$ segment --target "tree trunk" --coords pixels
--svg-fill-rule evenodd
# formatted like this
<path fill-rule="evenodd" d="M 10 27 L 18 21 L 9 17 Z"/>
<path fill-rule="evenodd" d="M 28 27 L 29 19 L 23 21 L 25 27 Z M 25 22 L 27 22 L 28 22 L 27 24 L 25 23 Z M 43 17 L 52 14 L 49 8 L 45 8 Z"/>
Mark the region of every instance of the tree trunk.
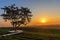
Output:
<path fill-rule="evenodd" d="M 18 30 L 21 24 L 18 24 L 17 28 Z"/>
<path fill-rule="evenodd" d="M 17 31 L 17 27 L 16 29 L 17 25 L 15 24 L 14 30 Z"/>
<path fill-rule="evenodd" d="M 17 29 L 16 28 L 16 24 L 13 24 L 13 30 L 16 31 Z"/>

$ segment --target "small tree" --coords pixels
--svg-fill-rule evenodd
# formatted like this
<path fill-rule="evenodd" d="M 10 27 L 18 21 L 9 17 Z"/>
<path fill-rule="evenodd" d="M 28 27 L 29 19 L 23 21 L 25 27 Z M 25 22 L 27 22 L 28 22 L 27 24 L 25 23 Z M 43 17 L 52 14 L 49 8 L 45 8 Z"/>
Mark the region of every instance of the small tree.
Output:
<path fill-rule="evenodd" d="M 4 14 L 1 14 L 1 15 L 5 21 L 9 20 L 13 26 L 15 31 L 16 31 L 18 27 L 22 24 L 26 25 L 29 21 L 30 22 L 32 15 L 30 11 L 30 9 L 22 7 L 20 8 L 16 7 L 14 3 L 13 5 L 9 6 L 5 6 L 4 8 L 0 8 L 4 10 Z"/>

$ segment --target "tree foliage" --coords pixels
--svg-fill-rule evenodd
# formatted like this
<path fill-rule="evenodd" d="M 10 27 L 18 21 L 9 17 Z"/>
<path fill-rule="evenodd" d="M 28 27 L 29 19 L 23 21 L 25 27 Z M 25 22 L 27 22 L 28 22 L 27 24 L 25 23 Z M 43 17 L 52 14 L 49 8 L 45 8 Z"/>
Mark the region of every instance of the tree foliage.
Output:
<path fill-rule="evenodd" d="M 10 6 L 5 6 L 4 8 L 0 8 L 4 10 L 4 13 L 2 14 L 1 15 L 5 21 L 9 20 L 13 26 L 14 28 L 15 26 L 15 28 L 20 26 L 22 24 L 26 25 L 27 23 L 31 21 L 32 14 L 31 13 L 30 9 L 23 7 L 19 8 L 14 4 Z"/>

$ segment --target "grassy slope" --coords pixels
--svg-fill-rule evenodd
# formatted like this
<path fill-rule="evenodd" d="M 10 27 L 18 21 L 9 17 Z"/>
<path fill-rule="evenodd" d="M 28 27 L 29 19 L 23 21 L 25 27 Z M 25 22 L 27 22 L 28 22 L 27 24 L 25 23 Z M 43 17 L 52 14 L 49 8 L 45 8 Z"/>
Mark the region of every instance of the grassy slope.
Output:
<path fill-rule="evenodd" d="M 60 29 L 45 29 L 39 28 L 27 27 L 21 27 L 20 29 L 24 30 L 24 33 L 16 35 L 8 36 L 4 37 L 0 37 L 0 40 L 60 40 Z M 11 28 L 0 28 L 0 35 L 5 33 Z"/>

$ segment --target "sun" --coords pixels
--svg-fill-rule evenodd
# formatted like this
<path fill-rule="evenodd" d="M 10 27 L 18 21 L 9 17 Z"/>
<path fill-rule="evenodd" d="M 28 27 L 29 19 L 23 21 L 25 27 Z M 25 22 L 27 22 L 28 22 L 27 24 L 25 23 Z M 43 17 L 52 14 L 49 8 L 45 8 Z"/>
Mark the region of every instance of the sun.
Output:
<path fill-rule="evenodd" d="M 42 23 L 46 23 L 47 22 L 46 18 L 41 18 L 43 19 L 40 19 L 41 24 Z"/>
<path fill-rule="evenodd" d="M 41 20 L 42 23 L 45 23 L 47 21 L 45 20 Z"/>

